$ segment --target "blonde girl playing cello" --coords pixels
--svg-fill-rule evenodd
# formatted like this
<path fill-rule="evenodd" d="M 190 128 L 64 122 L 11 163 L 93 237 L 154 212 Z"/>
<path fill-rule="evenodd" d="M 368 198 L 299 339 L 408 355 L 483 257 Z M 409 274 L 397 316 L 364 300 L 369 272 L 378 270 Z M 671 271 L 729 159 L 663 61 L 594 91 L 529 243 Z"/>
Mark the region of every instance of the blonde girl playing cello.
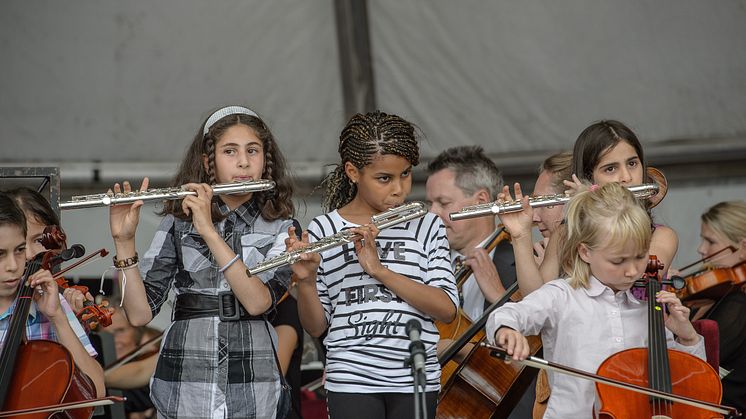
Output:
<path fill-rule="evenodd" d="M 628 190 L 615 181 L 596 190 L 579 193 L 570 203 L 567 210 L 568 237 L 561 250 L 562 267 L 569 277 L 551 281 L 527 296 L 520 303 L 509 303 L 493 312 L 487 324 L 487 336 L 508 350 L 514 359 L 525 359 L 528 354 L 528 344 L 524 336 L 541 333 L 545 358 L 550 361 L 594 373 L 602 361 L 611 355 L 624 349 L 647 346 L 647 304 L 634 296 L 630 289 L 646 270 L 652 233 L 648 215 Z M 595 395 L 593 382 L 550 372 L 549 377 L 552 392 L 544 418 L 591 418 Z M 688 319 L 689 311 L 673 293 L 663 291 L 653 297 L 667 306 L 669 313 L 665 322 L 669 347 L 684 351 L 704 359 L 705 355 L 703 339 L 696 332 Z"/>

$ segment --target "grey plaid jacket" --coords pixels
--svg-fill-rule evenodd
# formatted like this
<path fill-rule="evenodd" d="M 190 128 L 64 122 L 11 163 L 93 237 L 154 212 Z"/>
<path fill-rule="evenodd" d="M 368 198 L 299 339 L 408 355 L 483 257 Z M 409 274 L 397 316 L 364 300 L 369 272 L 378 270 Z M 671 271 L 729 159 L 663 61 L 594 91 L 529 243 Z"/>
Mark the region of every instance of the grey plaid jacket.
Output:
<path fill-rule="evenodd" d="M 166 332 L 155 374 L 151 382 L 151 397 L 160 417 L 199 418 L 219 417 L 264 418 L 274 417 L 280 388 L 280 378 L 275 364 L 270 332 L 265 320 L 245 320 L 223 323 L 216 317 L 211 317 L 174 321 Z M 176 294 L 191 293 L 215 295 L 230 288 L 203 239 L 194 229 L 192 223 L 169 215 L 162 220 L 150 247 L 141 262 L 141 271 L 144 281 L 149 305 L 154 315 L 158 313 L 173 286 Z M 220 208 L 228 216 L 216 224 L 216 228 L 231 248 L 242 257 L 245 264 L 250 267 L 261 261 L 284 251 L 288 228 L 294 220 L 279 220 L 268 222 L 262 218 L 256 205 L 252 199 L 230 213 L 225 205 Z M 268 287 L 273 297 L 272 310 L 289 285 L 291 270 L 287 265 L 258 275 Z"/>

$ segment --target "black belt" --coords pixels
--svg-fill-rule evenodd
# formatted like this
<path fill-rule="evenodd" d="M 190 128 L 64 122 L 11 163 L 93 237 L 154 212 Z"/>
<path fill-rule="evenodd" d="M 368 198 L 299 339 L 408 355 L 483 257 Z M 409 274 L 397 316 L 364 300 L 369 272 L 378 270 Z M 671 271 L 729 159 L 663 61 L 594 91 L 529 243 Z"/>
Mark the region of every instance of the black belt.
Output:
<path fill-rule="evenodd" d="M 231 291 L 221 292 L 216 296 L 191 293 L 182 294 L 177 296 L 173 316 L 174 320 L 183 320 L 196 318 L 211 317 L 217 316 L 222 321 L 255 320 L 260 320 L 264 319 L 264 315 L 252 315 L 247 312 L 232 292 Z"/>

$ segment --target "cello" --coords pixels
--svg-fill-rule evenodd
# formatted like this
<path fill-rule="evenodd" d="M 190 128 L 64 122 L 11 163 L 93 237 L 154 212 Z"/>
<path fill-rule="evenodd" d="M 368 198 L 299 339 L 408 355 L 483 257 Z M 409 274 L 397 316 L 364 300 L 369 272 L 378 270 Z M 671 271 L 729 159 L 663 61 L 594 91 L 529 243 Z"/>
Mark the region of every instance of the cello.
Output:
<path fill-rule="evenodd" d="M 492 311 L 514 298 L 519 286 L 516 281 L 506 291 L 505 295 L 493 304 L 454 342 L 442 353 L 437 357 L 442 367 L 441 379 L 444 383 L 441 390 L 436 417 L 441 418 L 484 417 L 506 418 L 516 405 L 536 375 L 536 371 L 517 364 L 494 363 L 488 351 L 484 350 L 482 345 L 486 336 L 484 327 Z M 461 364 L 456 365 L 452 358 L 467 344 L 475 338 L 481 344 L 473 346 Z M 530 336 L 529 341 L 532 355 L 538 353 L 542 346 L 539 336 Z"/>
<path fill-rule="evenodd" d="M 694 356 L 667 348 L 664 320 L 664 307 L 651 297 L 648 306 L 649 348 L 634 348 L 624 350 L 610 356 L 602 362 L 595 374 L 532 357 L 517 363 L 567 374 L 594 381 L 601 406 L 597 418 L 654 418 L 658 419 L 683 418 L 708 418 L 741 417 L 734 408 L 719 405 L 722 389 L 718 375 L 708 363 Z M 655 296 L 666 282 L 659 279 L 656 271 L 663 266 L 652 255 L 646 276 L 635 286 L 644 286 L 650 296 Z M 492 355 L 504 359 L 510 359 L 509 355 L 500 348 L 484 344 L 492 350 Z"/>
<path fill-rule="evenodd" d="M 455 319 L 449 323 L 445 323 L 437 320 L 435 324 L 441 339 L 448 339 L 452 340 L 456 339 L 466 331 L 472 323 L 472 318 L 471 320 L 461 307 L 459 307 Z M 504 227 L 496 230 L 492 233 L 483 247 L 487 253 L 492 252 L 498 244 L 504 240 L 509 240 L 510 236 Z M 465 282 L 473 273 L 472 268 L 468 265 L 464 264 L 455 274 L 455 279 L 457 290 L 460 294 Z"/>
<path fill-rule="evenodd" d="M 667 348 L 663 305 L 655 300 L 655 296 L 661 290 L 664 282 L 660 280 L 658 273 L 664 266 L 651 254 L 647 270 L 642 281 L 635 286 L 645 286 L 648 297 L 648 348 L 635 348 L 622 351 L 610 356 L 599 366 L 597 374 L 602 376 L 653 389 L 662 392 L 686 397 L 715 404 L 720 402 L 722 395 L 722 388 L 718 374 L 707 362 L 687 353 Z M 642 418 L 713 418 L 712 412 L 679 403 L 673 403 L 669 400 L 624 392 L 597 383 L 596 387 L 601 403 L 599 418 L 627 417 Z"/>
<path fill-rule="evenodd" d="M 122 399 L 114 397 L 95 399 L 96 391 L 92 380 L 76 367 L 72 355 L 62 344 L 47 340 L 38 340 L 28 341 L 25 336 L 26 323 L 31 306 L 34 289 L 30 285 L 29 277 L 41 269 L 51 269 L 63 261 L 75 257 L 75 251 L 47 251 L 40 253 L 27 263 L 16 299 L 9 328 L 6 334 L 0 358 L 0 371 L 4 371 L 0 379 L 0 398 L 3 402 L 0 417 L 34 418 L 66 418 L 83 419 L 92 417 L 94 406 L 98 404 L 109 404 Z M 91 405 L 87 407 L 78 407 L 81 405 Z"/>

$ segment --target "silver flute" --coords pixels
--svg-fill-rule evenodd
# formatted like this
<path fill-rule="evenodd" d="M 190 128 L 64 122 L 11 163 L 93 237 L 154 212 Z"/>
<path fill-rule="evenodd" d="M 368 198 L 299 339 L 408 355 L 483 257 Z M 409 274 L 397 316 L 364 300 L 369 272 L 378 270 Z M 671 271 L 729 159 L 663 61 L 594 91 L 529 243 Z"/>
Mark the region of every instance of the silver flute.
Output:
<path fill-rule="evenodd" d="M 522 211 L 521 201 L 513 200 L 511 201 L 498 201 L 465 207 L 457 212 L 450 213 L 449 217 L 451 221 L 455 221 L 485 216 L 518 212 Z M 565 194 L 557 194 L 555 195 L 545 195 L 530 197 L 529 204 L 532 208 L 543 207 L 558 205 L 563 205 L 569 201 L 572 197 Z M 655 196 L 659 190 L 659 186 L 656 182 L 634 186 L 627 187 L 638 199 L 645 199 Z"/>
<path fill-rule="evenodd" d="M 168 188 L 159 188 L 140 191 L 125 192 L 114 194 L 98 194 L 77 196 L 73 196 L 70 201 L 60 202 L 60 210 L 88 208 L 126 204 L 130 204 L 140 200 L 146 201 L 165 200 L 178 200 L 190 195 L 196 195 L 196 192 L 185 190 L 181 187 L 170 187 Z M 212 185 L 213 194 L 218 195 L 238 194 L 269 190 L 274 189 L 275 185 L 274 181 L 266 180 L 262 180 L 238 182 Z"/>
<path fill-rule="evenodd" d="M 350 230 L 343 230 L 331 236 L 325 237 L 301 249 L 296 250 L 283 253 L 265 260 L 248 269 L 250 275 L 255 275 L 275 268 L 294 263 L 299 259 L 302 254 L 315 253 L 319 253 L 351 242 L 361 237 Z M 422 202 L 410 202 L 402 205 L 372 216 L 370 222 L 380 230 L 408 221 L 422 217 L 427 213 L 427 208 Z"/>

